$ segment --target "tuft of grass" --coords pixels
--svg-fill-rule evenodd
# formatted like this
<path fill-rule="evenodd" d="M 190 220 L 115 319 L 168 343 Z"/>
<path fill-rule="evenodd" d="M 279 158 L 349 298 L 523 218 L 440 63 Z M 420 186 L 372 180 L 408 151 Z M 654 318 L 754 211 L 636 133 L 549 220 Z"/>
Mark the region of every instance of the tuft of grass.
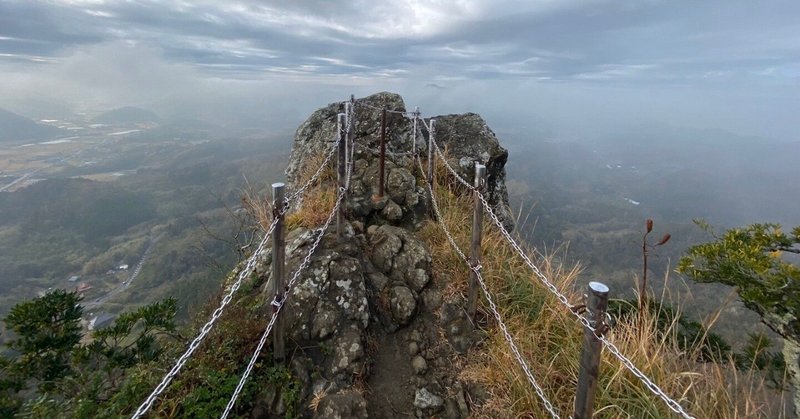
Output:
<path fill-rule="evenodd" d="M 336 174 L 335 165 L 332 159 L 322 170 L 318 178 L 313 182 L 299 199 L 299 203 L 293 201 L 293 209 L 286 217 L 286 225 L 287 229 L 299 227 L 314 228 L 324 223 L 334 204 L 337 196 L 337 191 L 335 187 Z M 242 200 L 243 206 L 256 221 L 264 232 L 268 229 L 273 220 L 273 209 L 271 197 L 254 193 L 252 188 L 248 186 L 243 193 Z M 295 185 L 301 187 L 314 177 L 318 168 L 325 162 L 326 154 L 316 153 L 305 159 L 303 165 L 297 174 Z"/>
<path fill-rule="evenodd" d="M 242 206 L 245 210 L 256 222 L 261 229 L 266 231 L 273 220 L 273 210 L 272 199 L 269 193 L 258 193 L 245 177 L 245 188 L 242 190 L 241 199 Z"/>
<path fill-rule="evenodd" d="M 315 186 L 308 189 L 302 199 L 302 203 L 299 208 L 287 215 L 286 220 L 286 225 L 288 230 L 298 227 L 312 228 L 316 228 L 323 224 L 326 220 L 337 199 L 337 190 L 332 187 Z"/>
<path fill-rule="evenodd" d="M 322 170 L 316 181 L 311 184 L 300 199 L 302 203 L 288 216 L 286 221 L 288 229 L 300 226 L 307 228 L 316 228 L 325 222 L 338 196 L 338 192 L 335 186 L 337 177 L 335 165 L 332 159 Z M 298 173 L 296 184 L 299 188 L 307 183 L 316 173 L 318 168 L 324 163 L 326 155 L 322 153 L 316 153 L 306 158 L 303 166 Z"/>
<path fill-rule="evenodd" d="M 484 221 L 482 272 L 503 319 L 509 328 L 520 351 L 547 397 L 564 418 L 573 413 L 583 329 L 570 312 L 550 293 L 489 221 Z M 632 362 L 695 417 L 727 419 L 759 417 L 768 418 L 786 418 L 782 395 L 766 386 L 764 378 L 756 371 L 740 372 L 732 360 L 717 362 L 698 362 L 700 347 L 681 347 L 677 338 L 678 314 L 669 325 L 658 324 L 659 316 L 651 311 L 636 317 L 636 322 L 617 324 L 608 337 Z M 475 417 L 500 418 L 549 417 L 523 373 L 496 324 L 490 322 L 487 340 L 469 353 L 460 378 L 481 384 L 490 396 L 489 400 L 472 410 Z M 597 418 L 653 418 L 672 417 L 672 413 L 664 402 L 655 396 L 607 350 L 603 350 L 595 406 Z M 471 235 L 472 199 L 450 179 L 440 163 L 436 166 L 436 194 L 444 222 L 464 252 L 468 250 Z M 419 233 L 434 254 L 433 267 L 435 280 L 447 280 L 446 289 L 455 294 L 465 294 L 470 270 L 451 248 L 440 226 L 435 221 L 427 221 Z M 559 254 L 538 254 L 535 249 L 527 248 L 526 252 L 551 282 L 574 303 L 582 302 L 582 290 L 575 290 L 581 267 L 565 265 Z M 492 317 L 487 306 L 483 310 Z"/>

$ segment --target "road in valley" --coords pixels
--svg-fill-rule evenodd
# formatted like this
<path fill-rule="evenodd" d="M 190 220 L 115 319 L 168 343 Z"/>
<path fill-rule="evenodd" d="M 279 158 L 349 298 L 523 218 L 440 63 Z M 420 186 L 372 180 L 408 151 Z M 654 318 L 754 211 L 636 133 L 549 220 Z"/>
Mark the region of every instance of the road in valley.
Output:
<path fill-rule="evenodd" d="M 130 285 L 139 275 L 152 250 L 157 242 L 162 236 L 163 234 L 152 239 L 149 245 L 145 251 L 142 257 L 132 272 L 129 278 L 110 290 L 104 295 L 91 302 L 83 304 L 86 310 L 90 309 L 104 303 L 113 297 L 119 294 L 130 286 Z"/>

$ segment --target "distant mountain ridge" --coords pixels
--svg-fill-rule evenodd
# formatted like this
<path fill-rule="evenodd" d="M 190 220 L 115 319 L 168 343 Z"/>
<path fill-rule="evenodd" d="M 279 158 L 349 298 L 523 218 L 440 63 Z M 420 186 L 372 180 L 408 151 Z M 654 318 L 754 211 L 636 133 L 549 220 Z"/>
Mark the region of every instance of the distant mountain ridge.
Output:
<path fill-rule="evenodd" d="M 153 112 L 142 108 L 128 106 L 115 109 L 101 114 L 93 118 L 93 122 L 107 124 L 126 124 L 137 123 L 160 122 L 161 118 Z"/>
<path fill-rule="evenodd" d="M 45 125 L 39 124 L 33 120 L 6 110 L 0 108 L 0 142 L 50 139 L 64 134 L 64 131 L 57 128 Z"/>

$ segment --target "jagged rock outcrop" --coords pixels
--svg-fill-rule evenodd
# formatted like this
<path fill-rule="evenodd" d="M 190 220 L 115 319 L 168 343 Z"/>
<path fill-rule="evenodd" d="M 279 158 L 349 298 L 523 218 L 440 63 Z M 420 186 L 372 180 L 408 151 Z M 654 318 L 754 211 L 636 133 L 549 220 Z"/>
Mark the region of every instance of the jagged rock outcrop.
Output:
<path fill-rule="evenodd" d="M 510 230 L 514 229 L 514 221 L 508 205 L 508 193 L 505 182 L 506 173 L 504 168 L 508 158 L 508 151 L 501 146 L 494 133 L 479 115 L 471 113 L 460 115 L 446 115 L 436 117 L 436 138 L 438 143 L 445 147 L 448 160 L 450 164 L 459 174 L 462 178 L 470 180 L 474 178 L 474 163 L 478 162 L 486 165 L 487 177 L 487 199 L 506 228 Z"/>
<path fill-rule="evenodd" d="M 404 101 L 397 94 L 381 93 L 356 101 L 355 148 L 351 185 L 345 204 L 349 214 L 345 237 L 338 238 L 332 228 L 327 232 L 310 263 L 291 290 L 284 310 L 290 367 L 301 386 L 299 396 L 304 417 L 335 418 L 395 417 L 408 414 L 420 417 L 466 418 L 469 414 L 465 389 L 452 366 L 453 357 L 467 350 L 482 337 L 466 317 L 460 295 L 444 297 L 442 292 L 448 281 L 445 276 L 434 282 L 430 249 L 414 232 L 428 216 L 428 195 L 410 152 L 413 148 L 412 121 L 399 114 L 389 113 L 387 124 L 386 196 L 376 198 L 379 173 L 378 150 L 381 107 L 404 111 Z M 504 166 L 508 156 L 484 121 L 476 114 L 438 116 L 439 143 L 447 150 L 448 159 L 464 177 L 471 178 L 475 160 L 488 165 L 490 201 L 506 226 L 513 227 L 507 201 Z M 313 113 L 298 129 L 286 172 L 290 188 L 299 188 L 336 137 L 336 115 L 343 110 L 343 104 L 332 104 Z M 298 226 L 287 234 L 287 273 L 295 272 L 320 232 Z M 276 417 L 284 412 L 280 388 L 266 385 L 257 402 L 253 417 Z M 256 269 L 263 277 L 263 301 L 271 301 L 270 257 L 266 256 Z M 425 132 L 416 143 L 419 154 L 426 155 Z"/>
<path fill-rule="evenodd" d="M 426 205 L 424 185 L 417 185 L 415 174 L 417 167 L 410 153 L 414 150 L 413 120 L 397 113 L 387 113 L 386 197 L 380 200 L 372 199 L 378 193 L 379 161 L 377 157 L 380 141 L 380 109 L 384 107 L 401 112 L 406 110 L 403 99 L 397 94 L 382 92 L 355 101 L 355 135 L 354 168 L 348 204 L 355 216 L 370 222 L 374 219 L 397 225 L 412 225 L 425 217 Z M 487 166 L 487 198 L 506 228 L 513 229 L 514 224 L 508 203 L 508 195 L 505 183 L 505 166 L 508 154 L 484 120 L 478 114 L 468 114 L 435 116 L 429 119 L 436 119 L 436 141 L 446 153 L 451 166 L 464 178 L 471 181 L 474 177 L 474 163 L 479 162 Z M 336 115 L 344 110 L 344 103 L 334 103 L 315 111 L 297 130 L 286 172 L 288 185 L 296 187 L 304 167 L 310 167 L 325 153 L 336 138 Z M 420 126 L 416 146 L 417 153 L 426 159 L 428 132 Z"/>

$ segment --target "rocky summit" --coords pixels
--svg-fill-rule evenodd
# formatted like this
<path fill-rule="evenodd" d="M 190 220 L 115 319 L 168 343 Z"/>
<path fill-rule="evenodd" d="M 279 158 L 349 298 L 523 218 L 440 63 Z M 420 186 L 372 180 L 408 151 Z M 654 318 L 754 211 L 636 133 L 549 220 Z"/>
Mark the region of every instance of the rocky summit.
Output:
<path fill-rule="evenodd" d="M 467 400 L 484 398 L 482 391 L 459 381 L 453 362 L 458 353 L 464 353 L 483 336 L 465 316 L 463 296 L 443 296 L 446 278 L 433 278 L 431 252 L 415 232 L 429 215 L 429 197 L 413 155 L 427 156 L 428 133 L 422 126 L 414 139 L 413 120 L 400 113 L 390 112 L 387 118 L 387 155 L 385 163 L 385 196 L 377 199 L 379 174 L 380 108 L 405 112 L 404 100 L 397 94 L 380 93 L 355 101 L 355 143 L 352 178 L 345 204 L 348 216 L 345 238 L 339 239 L 331 228 L 317 249 L 310 264 L 290 292 L 284 312 L 286 326 L 288 365 L 299 381 L 302 417 L 355 418 L 431 417 L 464 418 L 470 414 Z M 482 118 L 475 114 L 437 116 L 436 137 L 450 163 L 464 179 L 472 179 L 476 161 L 487 165 L 489 201 L 508 228 L 514 227 L 508 206 L 504 167 L 508 154 Z M 344 111 L 344 103 L 334 103 L 316 111 L 298 128 L 286 172 L 290 189 L 297 190 L 302 185 L 304 168 L 318 163 L 336 140 L 337 114 Z M 316 238 L 317 230 L 300 227 L 287 231 L 287 272 L 294 272 Z M 257 397 L 252 417 L 284 417 L 283 393 L 287 389 L 266 386 Z M 257 269 L 264 278 L 263 301 L 271 300 L 270 256 L 261 260 Z"/>

